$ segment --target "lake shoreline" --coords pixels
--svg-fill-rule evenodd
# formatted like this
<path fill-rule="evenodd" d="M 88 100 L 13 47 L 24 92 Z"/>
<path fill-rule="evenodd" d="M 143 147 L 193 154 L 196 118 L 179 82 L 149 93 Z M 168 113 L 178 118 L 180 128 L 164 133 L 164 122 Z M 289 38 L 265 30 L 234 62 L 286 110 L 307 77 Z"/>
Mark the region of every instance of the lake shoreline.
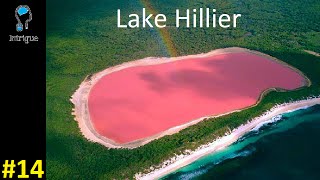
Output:
<path fill-rule="evenodd" d="M 266 94 L 271 91 L 285 91 L 287 90 L 272 87 L 272 88 L 265 89 L 255 103 L 249 106 L 238 109 L 239 108 L 232 109 L 223 113 L 209 115 L 191 120 L 178 126 L 174 126 L 151 136 L 124 143 L 115 142 L 115 140 L 99 134 L 95 128 L 89 113 L 89 95 L 92 88 L 99 80 L 105 76 L 125 69 L 134 67 L 156 65 L 170 63 L 177 61 L 181 61 L 192 58 L 201 58 L 234 53 L 241 53 L 243 52 L 248 53 L 262 57 L 280 64 L 292 70 L 300 75 L 303 79 L 303 81 L 298 89 L 306 86 L 309 87 L 312 83 L 302 72 L 286 63 L 266 54 L 256 51 L 238 47 L 230 47 L 228 48 L 216 49 L 206 53 L 168 58 L 163 57 L 163 58 L 150 57 L 138 60 L 127 62 L 116 66 L 110 67 L 94 74 L 88 75 L 71 97 L 70 100 L 74 106 L 72 114 L 77 122 L 81 133 L 87 140 L 101 144 L 108 148 L 124 148 L 131 149 L 139 147 L 164 136 L 174 134 L 188 127 L 210 118 L 214 118 L 248 109 L 257 105 L 264 96 Z"/>

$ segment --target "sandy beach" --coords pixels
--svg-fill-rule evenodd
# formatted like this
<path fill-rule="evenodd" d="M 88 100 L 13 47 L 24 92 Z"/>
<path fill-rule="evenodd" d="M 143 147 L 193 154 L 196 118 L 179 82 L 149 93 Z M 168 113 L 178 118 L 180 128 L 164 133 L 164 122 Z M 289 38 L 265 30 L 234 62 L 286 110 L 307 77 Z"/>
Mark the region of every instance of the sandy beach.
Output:
<path fill-rule="evenodd" d="M 320 57 L 320 54 L 316 52 L 308 50 L 303 50 L 306 52 L 310 54 L 315 56 Z"/>
<path fill-rule="evenodd" d="M 211 143 L 204 145 L 200 147 L 194 151 L 189 151 L 187 155 L 178 155 L 166 161 L 162 164 L 157 167 L 161 168 L 156 168 L 151 172 L 147 174 L 143 174 L 139 173 L 134 177 L 137 179 L 143 180 L 158 179 L 178 169 L 187 165 L 208 154 L 212 153 L 216 151 L 221 150 L 235 142 L 240 137 L 262 123 L 269 120 L 273 117 L 284 113 L 312 106 L 320 103 L 320 97 L 311 97 L 313 98 L 308 98 L 304 100 L 281 104 L 275 106 L 267 112 L 262 115 L 251 120 L 246 124 L 242 125 L 235 129 L 229 134 L 217 139 Z"/>
<path fill-rule="evenodd" d="M 113 67 L 108 68 L 98 73 L 87 76 L 85 80 L 81 83 L 79 87 L 76 91 L 72 96 L 70 100 L 74 105 L 72 114 L 74 115 L 75 119 L 78 123 L 80 130 L 84 137 L 90 141 L 96 142 L 101 144 L 109 148 L 126 148 L 130 149 L 138 147 L 148 143 L 154 140 L 162 137 L 166 135 L 170 135 L 178 132 L 183 129 L 195 124 L 203 120 L 208 118 L 212 118 L 228 114 L 234 112 L 243 110 L 254 106 L 258 103 L 265 93 L 271 90 L 278 90 L 274 88 L 268 89 L 264 91 L 256 101 L 256 103 L 251 105 L 244 108 L 231 110 L 228 112 L 216 114 L 211 116 L 207 116 L 191 120 L 188 122 L 181 125 L 175 126 L 171 128 L 161 132 L 148 137 L 139 139 L 126 143 L 119 143 L 111 139 L 105 137 L 98 133 L 94 127 L 89 113 L 89 104 L 88 106 L 89 93 L 94 85 L 103 77 L 114 72 L 120 71 L 130 67 L 145 66 L 169 63 L 175 61 L 180 61 L 189 58 L 209 57 L 214 55 L 218 55 L 232 53 L 247 52 L 275 61 L 284 65 L 288 67 L 301 75 L 304 79 L 303 86 L 310 86 L 311 84 L 310 80 L 300 71 L 277 59 L 268 55 L 259 52 L 246 49 L 245 48 L 231 47 L 232 48 L 219 49 L 211 51 L 207 53 L 177 57 L 169 58 L 157 58 L 151 57 L 139 60 L 127 62 Z"/>

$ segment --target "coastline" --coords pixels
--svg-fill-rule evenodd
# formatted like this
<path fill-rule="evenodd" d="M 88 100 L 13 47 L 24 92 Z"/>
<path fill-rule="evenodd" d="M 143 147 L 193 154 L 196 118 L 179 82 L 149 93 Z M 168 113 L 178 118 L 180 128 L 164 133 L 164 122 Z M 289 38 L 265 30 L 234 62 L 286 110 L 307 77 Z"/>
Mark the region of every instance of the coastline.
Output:
<path fill-rule="evenodd" d="M 319 57 L 320 57 L 320 54 L 316 52 L 308 50 L 304 50 L 304 52 L 305 52 L 312 55 Z"/>
<path fill-rule="evenodd" d="M 103 136 L 96 132 L 91 122 L 90 117 L 88 103 L 88 98 L 91 88 L 104 76 L 114 72 L 119 71 L 126 68 L 140 66 L 146 66 L 167 63 L 174 61 L 182 60 L 190 58 L 198 58 L 218 55 L 223 54 L 242 52 L 246 52 L 260 56 L 270 60 L 272 60 L 285 66 L 300 74 L 304 79 L 304 81 L 300 88 L 311 85 L 311 81 L 299 70 L 273 57 L 263 53 L 243 48 L 235 47 L 229 47 L 231 48 L 217 49 L 206 53 L 191 55 L 169 58 L 160 58 L 150 57 L 138 60 L 128 62 L 112 67 L 106 69 L 95 74 L 87 76 L 76 91 L 71 97 L 70 101 L 74 104 L 72 115 L 74 115 L 75 119 L 78 123 L 78 125 L 83 136 L 90 141 L 99 143 L 103 145 L 108 148 L 124 148 L 131 149 L 139 147 L 144 145 L 152 141 L 160 138 L 166 135 L 171 135 L 176 133 L 183 129 L 209 118 L 213 118 L 244 110 L 253 107 L 257 105 L 265 94 L 272 90 L 279 91 L 285 91 L 285 90 L 273 88 L 269 88 L 262 92 L 256 103 L 250 106 L 246 107 L 242 109 L 238 109 L 222 114 L 217 114 L 217 115 L 201 117 L 197 119 L 193 120 L 181 125 L 173 127 L 164 131 L 149 137 L 122 144 L 116 142 Z"/>
<path fill-rule="evenodd" d="M 320 96 L 314 97 L 303 100 L 286 103 L 275 106 L 260 116 L 248 121 L 247 123 L 240 126 L 224 136 L 215 140 L 212 142 L 205 145 L 201 146 L 194 151 L 186 151 L 187 155 L 181 154 L 174 157 L 162 163 L 159 168 L 155 168 L 151 167 L 151 172 L 146 174 L 138 173 L 135 176 L 136 179 L 143 180 L 154 179 L 158 179 L 167 175 L 175 171 L 180 168 L 185 166 L 195 161 L 204 156 L 225 148 L 230 145 L 236 141 L 242 136 L 260 124 L 269 120 L 273 117 L 284 113 L 294 111 L 303 108 L 310 107 L 317 104 L 320 104 Z"/>

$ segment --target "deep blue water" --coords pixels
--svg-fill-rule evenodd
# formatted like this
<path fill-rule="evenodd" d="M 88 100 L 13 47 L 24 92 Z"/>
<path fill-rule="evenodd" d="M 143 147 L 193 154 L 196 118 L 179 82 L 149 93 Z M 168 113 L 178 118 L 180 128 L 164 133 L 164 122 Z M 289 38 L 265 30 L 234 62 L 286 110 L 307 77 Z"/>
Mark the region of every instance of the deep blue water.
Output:
<path fill-rule="evenodd" d="M 244 180 L 257 179 L 261 180 L 268 179 L 295 179 L 312 180 L 320 179 L 320 104 L 306 109 L 303 109 L 281 115 L 281 120 L 276 122 L 267 124 L 256 130 L 249 132 L 229 147 L 219 152 L 214 153 L 204 157 L 189 165 L 180 169 L 164 178 L 165 179 L 217 179 L 222 180 L 227 179 L 233 180 L 246 179 Z"/>

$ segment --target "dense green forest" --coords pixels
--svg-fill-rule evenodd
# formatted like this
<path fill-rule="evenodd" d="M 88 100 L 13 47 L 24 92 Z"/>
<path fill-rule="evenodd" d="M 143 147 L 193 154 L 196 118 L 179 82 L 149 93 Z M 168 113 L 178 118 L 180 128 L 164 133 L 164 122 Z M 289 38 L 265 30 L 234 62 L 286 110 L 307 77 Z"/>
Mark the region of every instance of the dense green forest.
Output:
<path fill-rule="evenodd" d="M 117 29 L 116 9 L 120 8 L 124 17 L 131 13 L 140 13 L 143 6 L 142 1 L 134 0 L 70 0 L 66 1 L 58 0 L 47 0 L 47 27 L 46 80 L 46 174 L 48 179 L 118 179 L 133 178 L 134 174 L 161 162 L 186 149 L 193 149 L 213 140 L 218 136 L 222 135 L 230 128 L 234 128 L 269 109 L 275 104 L 298 99 L 312 95 L 320 95 L 320 58 L 306 53 L 302 50 L 320 51 L 320 1 L 316 0 L 201 0 L 150 0 L 150 4 L 160 13 L 165 13 L 170 23 L 175 17 L 175 9 L 200 8 L 215 8 L 219 12 L 232 14 L 241 13 L 237 28 L 222 29 L 218 28 L 177 28 L 169 26 L 167 29 L 179 55 L 195 54 L 209 51 L 218 48 L 237 46 L 257 50 L 275 57 L 286 62 L 302 71 L 312 82 L 312 86 L 289 92 L 272 92 L 266 95 L 258 105 L 244 111 L 213 119 L 207 120 L 183 130 L 179 133 L 159 139 L 139 148 L 131 150 L 121 149 L 108 149 L 99 144 L 90 142 L 83 138 L 76 122 L 71 114 L 72 105 L 69 99 L 83 79 L 88 75 L 120 63 L 150 56 L 169 56 L 158 31 L 154 29 Z"/>

